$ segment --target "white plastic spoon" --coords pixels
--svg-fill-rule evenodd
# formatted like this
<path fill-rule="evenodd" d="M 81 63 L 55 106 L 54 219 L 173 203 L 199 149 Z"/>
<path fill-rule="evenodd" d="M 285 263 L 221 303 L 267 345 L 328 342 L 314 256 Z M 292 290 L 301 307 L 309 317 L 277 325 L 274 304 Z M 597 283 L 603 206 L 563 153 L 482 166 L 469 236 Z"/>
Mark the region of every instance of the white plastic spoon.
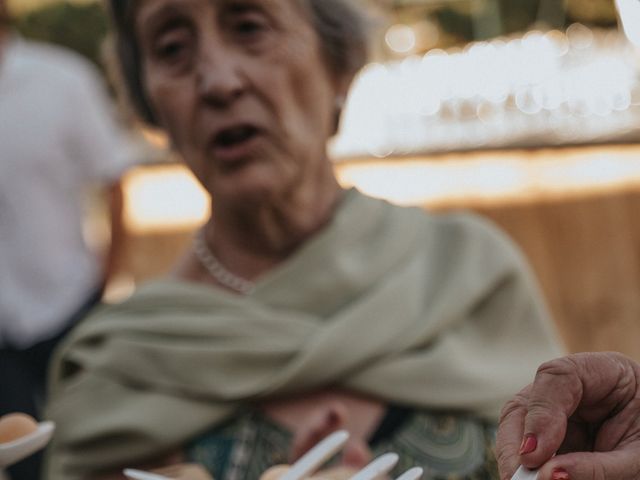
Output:
<path fill-rule="evenodd" d="M 333 433 L 317 444 L 304 455 L 287 470 L 280 480 L 301 480 L 312 473 L 341 449 L 346 442 L 349 436 L 348 432 L 342 430 Z M 172 480 L 168 477 L 145 471 L 133 469 L 124 469 L 123 474 L 133 480 Z"/>
<path fill-rule="evenodd" d="M 537 480 L 537 470 L 531 470 L 527 469 L 523 466 L 520 466 L 513 476 L 511 480 Z"/>
<path fill-rule="evenodd" d="M 314 472 L 340 450 L 349 438 L 349 433 L 344 430 L 340 430 L 333 433 L 326 437 L 312 448 L 292 465 L 291 468 L 282 475 L 279 480 L 302 480 Z"/>
<path fill-rule="evenodd" d="M 4 468 L 14 464 L 41 449 L 45 447 L 51 438 L 53 434 L 55 427 L 54 423 L 49 421 L 39 423 L 37 429 L 29 434 L 18 438 L 10 442 L 0 443 L 0 468 Z"/>
<path fill-rule="evenodd" d="M 406 471 L 398 477 L 397 476 L 396 480 L 417 480 L 422 477 L 423 473 L 423 469 L 419 467 L 414 467 Z"/>
<path fill-rule="evenodd" d="M 123 472 L 125 476 L 133 480 L 171 480 L 170 478 L 165 476 L 145 471 L 134 469 L 124 469 Z"/>
<path fill-rule="evenodd" d="M 349 480 L 373 480 L 389 472 L 397 464 L 399 457 L 396 453 L 387 453 L 378 457 L 350 478 Z"/>

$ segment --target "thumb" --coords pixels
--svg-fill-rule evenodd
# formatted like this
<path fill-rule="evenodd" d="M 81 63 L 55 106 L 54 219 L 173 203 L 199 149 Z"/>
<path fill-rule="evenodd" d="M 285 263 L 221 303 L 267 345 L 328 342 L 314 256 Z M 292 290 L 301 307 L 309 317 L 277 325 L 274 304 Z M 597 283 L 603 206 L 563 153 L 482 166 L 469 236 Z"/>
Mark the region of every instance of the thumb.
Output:
<path fill-rule="evenodd" d="M 541 468 L 538 472 L 537 480 L 637 480 L 640 476 L 640 456 L 631 449 L 608 452 L 579 452 L 556 456 Z"/>

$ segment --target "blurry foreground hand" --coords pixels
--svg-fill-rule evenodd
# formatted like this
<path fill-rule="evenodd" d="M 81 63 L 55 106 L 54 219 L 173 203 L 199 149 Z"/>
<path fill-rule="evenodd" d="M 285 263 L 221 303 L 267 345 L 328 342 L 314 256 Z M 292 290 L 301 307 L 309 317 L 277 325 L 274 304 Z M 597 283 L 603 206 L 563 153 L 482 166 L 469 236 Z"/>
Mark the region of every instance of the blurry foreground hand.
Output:
<path fill-rule="evenodd" d="M 330 468 L 317 472 L 308 480 L 346 480 L 355 474 L 359 470 L 350 467 L 342 466 L 337 466 L 339 467 Z M 278 480 L 290 467 L 290 465 L 278 465 L 268 469 L 260 478 L 260 480 Z"/>
<path fill-rule="evenodd" d="M 289 462 L 293 463 L 328 435 L 338 430 L 347 430 L 350 436 L 341 453 L 341 464 L 359 470 L 372 460 L 372 455 L 366 440 L 375 430 L 384 416 L 386 407 L 382 402 L 348 392 L 336 390 L 327 390 L 307 394 L 303 396 L 274 401 L 262 405 L 263 410 L 268 417 L 293 432 L 293 439 Z"/>
<path fill-rule="evenodd" d="M 618 353 L 586 353 L 568 356 L 545 363 L 539 368 L 534 381 L 505 405 L 501 418 L 496 447 L 501 479 L 510 479 L 520 463 L 530 468 L 540 467 L 537 480 L 640 480 L 640 364 Z"/>

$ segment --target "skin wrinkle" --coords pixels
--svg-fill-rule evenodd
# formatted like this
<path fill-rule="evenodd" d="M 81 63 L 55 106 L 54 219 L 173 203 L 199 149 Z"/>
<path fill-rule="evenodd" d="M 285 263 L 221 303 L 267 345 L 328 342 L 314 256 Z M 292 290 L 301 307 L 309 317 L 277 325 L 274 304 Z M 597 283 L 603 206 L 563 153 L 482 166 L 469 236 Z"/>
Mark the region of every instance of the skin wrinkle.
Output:
<path fill-rule="evenodd" d="M 630 446 L 635 442 L 640 441 L 640 435 L 637 430 L 640 430 L 640 421 L 636 416 L 632 421 L 627 423 L 627 428 L 622 431 L 618 438 L 619 440 L 619 445 L 623 447 Z M 605 446 L 597 448 L 598 451 L 608 451 L 606 447 L 610 445 L 605 445 Z M 636 405 L 632 407 L 637 412 L 640 406 Z"/>
<path fill-rule="evenodd" d="M 640 408 L 640 394 L 637 390 L 640 368 L 637 364 L 622 355 L 610 352 L 606 354 L 577 354 L 550 362 L 541 367 L 532 386 L 527 387 L 505 412 L 498 435 L 497 455 L 500 465 L 501 478 L 509 479 L 520 461 L 531 468 L 544 464 L 538 473 L 539 480 L 549 480 L 554 469 L 561 468 L 567 471 L 573 480 L 599 480 L 604 479 L 637 480 L 640 469 L 640 459 L 637 454 L 640 443 L 640 418 L 635 414 Z M 544 409 L 546 404 L 555 405 L 555 411 L 571 412 L 578 403 L 576 411 L 569 415 L 569 430 L 566 438 L 558 429 L 558 415 L 550 414 L 531 417 L 530 407 L 533 403 Z M 538 447 L 534 452 L 518 457 L 515 442 L 523 437 L 519 427 L 524 419 L 538 437 Z M 556 441 L 562 443 L 562 451 L 552 458 L 553 450 Z M 582 439 L 571 436 L 582 431 Z M 590 359 L 597 358 L 601 361 L 592 363 Z M 596 441 L 592 448 L 586 443 Z M 536 395 L 544 398 L 532 400 Z"/>
<path fill-rule="evenodd" d="M 568 419 L 565 413 L 556 411 L 553 408 L 554 405 L 549 398 L 544 397 L 542 398 L 538 398 L 537 401 L 529 401 L 527 404 L 528 409 L 533 412 L 528 416 L 527 420 L 531 422 L 541 423 L 559 426 L 561 423 L 564 430 L 564 424 Z M 525 434 L 530 433 L 525 424 L 525 426 Z M 565 401 L 564 406 L 568 403 Z"/>
<path fill-rule="evenodd" d="M 305 238 L 323 225 L 329 217 L 326 213 L 334 208 L 339 188 L 326 158 L 325 143 L 332 129 L 333 99 L 338 93 L 336 86 L 345 82 L 332 76 L 320 54 L 318 39 L 309 24 L 299 20 L 301 13 L 288 2 L 280 2 L 278 12 L 271 12 L 271 17 L 278 17 L 280 22 L 274 22 L 276 33 L 271 34 L 266 40 L 275 47 L 269 49 L 259 44 L 259 50 L 225 57 L 226 62 L 240 62 L 237 67 L 230 64 L 224 67 L 230 76 L 231 70 L 237 68 L 239 94 L 244 96 L 238 100 L 240 116 L 249 117 L 248 111 L 256 112 L 250 118 L 260 118 L 262 126 L 269 125 L 267 130 L 269 142 L 262 145 L 266 148 L 244 175 L 237 176 L 231 185 L 216 180 L 216 165 L 204 159 L 198 150 L 209 116 L 214 123 L 219 114 L 212 106 L 207 111 L 200 101 L 210 93 L 203 91 L 201 99 L 178 93 L 183 99 L 174 101 L 175 107 L 163 99 L 171 96 L 170 90 L 159 88 L 149 37 L 152 27 L 147 22 L 160 14 L 171 4 L 170 0 L 148 10 L 142 5 L 137 24 L 142 31 L 139 35 L 143 44 L 143 66 L 149 81 L 147 87 L 154 108 L 171 134 L 174 143 L 205 188 L 217 195 L 214 207 L 217 220 L 228 225 L 236 224 L 234 230 L 253 228 L 252 234 L 236 235 L 236 241 L 245 244 L 253 239 L 252 249 L 257 250 L 268 245 L 277 256 L 287 254 Z M 194 17 L 193 9 L 203 9 L 203 2 L 189 1 L 184 4 L 183 15 Z M 213 48 L 202 58 L 209 62 L 220 61 L 225 53 L 213 53 Z M 226 49 L 226 30 L 221 25 L 215 41 Z M 206 32 L 204 25 L 191 26 L 200 36 Z M 319 197 L 324 198 L 325 206 L 316 204 Z M 308 69 L 307 62 L 315 62 L 317 67 Z M 187 108 L 179 107 L 178 101 L 186 102 Z M 213 15 L 225 11 L 222 5 Z M 234 45 L 230 52 L 242 51 Z M 189 91 L 191 87 L 186 85 L 180 91 Z M 310 78 L 308 71 L 313 71 L 316 78 Z M 285 38 L 297 40 L 293 41 L 277 41 Z M 242 193 L 233 195 L 231 188 Z"/>
<path fill-rule="evenodd" d="M 621 409 L 620 405 L 629 401 L 633 392 L 625 390 L 624 385 L 621 384 L 625 376 L 625 370 L 617 363 L 618 369 L 618 374 L 615 381 L 609 389 L 599 392 L 595 395 L 592 394 L 591 398 L 583 403 L 583 404 L 576 412 L 575 416 L 580 420 L 587 422 L 591 422 L 604 416 L 611 417 L 618 413 Z M 605 375 L 610 378 L 610 374 L 611 368 L 606 372 L 598 372 L 599 377 Z M 589 375 L 593 376 L 595 372 L 584 372 L 584 375 Z M 617 399 L 613 404 L 607 399 Z M 583 391 L 586 386 L 583 385 Z"/>
<path fill-rule="evenodd" d="M 568 425 L 566 435 L 566 440 L 560 448 L 558 453 L 565 453 L 574 449 L 579 445 L 580 450 L 593 451 L 598 438 L 597 433 L 600 429 L 603 422 L 598 422 L 598 425 L 591 425 L 587 422 L 592 422 L 602 417 L 602 412 L 592 410 L 594 404 L 600 404 L 605 398 L 614 398 L 610 395 L 619 390 L 620 375 L 624 372 L 620 372 L 618 379 L 611 387 L 608 391 L 602 392 L 595 396 L 589 401 L 585 402 L 580 408 L 576 409 L 572 415 L 567 420 Z M 569 365 L 563 366 L 567 370 L 561 369 L 558 374 L 564 375 L 568 372 L 572 372 L 574 368 L 577 370 L 583 368 L 571 358 L 565 360 Z M 572 394 L 573 398 L 577 399 L 581 398 L 585 387 L 580 381 L 581 388 L 580 392 Z M 608 411 L 612 408 L 606 403 L 599 408 L 604 411 Z M 594 372 L 584 372 L 585 375 L 592 375 Z M 627 401 L 626 394 L 620 401 Z M 575 407 L 575 403 L 571 407 L 572 411 Z M 578 380 L 580 376 L 576 376 Z"/>
<path fill-rule="evenodd" d="M 345 0 L 293 0 L 307 21 L 314 26 L 316 33 L 322 40 L 322 54 L 335 75 L 351 77 L 364 65 L 368 56 L 367 40 L 370 23 L 366 18 Z M 141 0 L 110 0 L 116 29 L 118 33 L 116 46 L 121 62 L 122 73 L 127 91 L 125 94 L 136 108 L 142 119 L 157 127 L 157 115 L 150 106 L 147 93 L 144 87 L 143 74 L 140 70 L 140 56 L 133 25 Z M 334 116 L 334 133 L 336 132 L 340 113 L 339 108 Z M 260 3 L 255 0 L 244 0 L 253 3 Z M 210 0 L 213 5 L 216 0 Z"/>
<path fill-rule="evenodd" d="M 605 396 L 615 398 L 619 395 L 621 397 L 616 406 L 612 410 L 610 416 L 613 416 L 625 408 L 625 404 L 630 398 L 634 396 L 636 388 L 635 376 L 634 376 L 633 372 L 628 372 L 619 362 L 617 365 L 619 370 L 618 381 Z"/>
<path fill-rule="evenodd" d="M 312 182 L 313 178 L 323 174 L 321 164 L 319 164 L 316 169 L 294 169 L 293 165 L 289 165 L 290 169 L 286 174 L 294 176 L 289 188 L 283 194 L 281 199 L 276 198 L 272 198 L 273 203 L 278 206 L 274 209 L 275 213 L 274 221 L 278 226 L 271 235 L 270 243 L 275 244 L 285 245 L 283 249 L 286 253 L 292 249 L 287 245 L 288 241 L 287 238 L 279 238 L 279 232 L 287 232 L 287 225 L 291 218 L 296 218 L 292 211 L 292 207 L 301 203 L 308 204 L 313 202 L 315 195 L 306 190 L 297 191 L 296 185 Z M 304 48 L 298 43 L 298 48 L 293 50 L 291 54 L 295 62 L 304 62 L 305 58 Z M 285 142 L 291 142 L 296 135 L 295 133 L 287 134 L 289 132 L 295 132 L 296 128 L 295 125 L 286 125 L 283 132 L 286 137 Z M 307 230 L 313 227 L 304 224 L 310 219 L 300 218 L 301 223 L 295 226 L 294 229 Z M 294 100 L 299 103 L 304 103 L 303 93 L 299 91 L 299 96 Z M 316 152 L 315 155 L 320 156 L 326 156 L 324 149 Z"/>
<path fill-rule="evenodd" d="M 640 411 L 640 399 L 636 393 L 638 386 L 638 371 L 629 372 L 633 378 L 634 384 L 629 386 L 633 397 L 624 407 L 620 409 L 619 413 L 625 420 L 608 419 L 603 426 L 603 434 L 600 436 L 605 438 L 611 436 L 606 443 L 604 439 L 597 442 L 595 449 L 599 451 L 607 451 L 612 449 L 618 443 L 622 446 L 626 446 L 638 441 L 640 441 L 640 417 L 634 413 Z M 613 434 L 616 430 L 620 430 L 617 435 Z"/>
<path fill-rule="evenodd" d="M 599 430 L 598 438 L 610 437 L 607 442 L 602 445 L 595 444 L 594 451 L 608 451 L 614 448 L 617 444 L 621 447 L 632 446 L 632 442 L 638 440 L 639 436 L 637 432 L 633 436 L 628 436 L 629 431 L 633 429 L 634 423 L 628 423 L 620 418 L 612 418 L 617 414 L 628 412 L 634 417 L 634 422 L 637 426 L 637 416 L 630 412 L 637 411 L 638 406 L 634 407 L 634 403 L 637 403 L 637 397 L 635 398 L 636 402 L 629 401 L 629 396 L 633 397 L 635 395 L 637 379 L 637 372 L 624 367 L 620 362 L 615 362 L 619 370 L 617 380 L 609 392 L 605 393 L 603 398 L 616 398 L 617 394 L 620 397 L 608 418 L 609 422 L 616 421 L 624 430 L 617 436 L 612 434 L 605 422 Z M 607 469 L 605 463 L 592 463 L 592 475 L 594 480 L 605 479 L 610 475 L 610 470 Z M 636 478 L 635 473 L 627 478 Z M 626 402 L 629 402 L 624 407 L 620 407 Z M 623 437 L 628 437 L 621 442 L 620 441 Z"/>
<path fill-rule="evenodd" d="M 522 408 L 524 408 L 528 405 L 528 401 L 527 396 L 531 389 L 530 385 L 524 389 L 507 402 L 502 408 L 499 420 L 499 424 L 506 422 L 511 416 L 520 414 Z"/>
<path fill-rule="evenodd" d="M 579 376 L 574 374 L 572 365 L 566 365 L 564 361 L 575 365 L 572 359 L 568 358 L 559 363 L 551 362 L 545 363 L 539 367 L 536 376 L 542 377 L 546 376 L 551 377 L 562 377 L 570 379 L 569 385 L 566 389 L 566 394 L 563 404 L 567 406 L 571 411 L 575 411 L 582 396 L 583 392 L 583 385 Z M 529 407 L 537 407 L 548 408 L 550 405 L 547 398 L 538 399 L 540 403 L 530 402 Z"/>
<path fill-rule="evenodd" d="M 524 419 L 524 414 L 528 401 L 528 396 L 532 386 L 527 386 L 522 391 L 517 394 L 504 405 L 501 411 L 499 419 L 499 424 L 511 423 L 510 421 L 511 417 L 515 417 Z M 520 445 L 520 440 L 523 435 L 522 428 L 517 436 L 513 436 L 513 441 L 504 443 L 504 448 L 500 449 L 496 449 L 496 458 L 499 465 L 510 465 L 505 470 L 512 472 L 518 467 L 518 463 L 517 459 L 511 460 L 510 452 L 518 452 Z M 511 475 L 505 475 L 501 480 L 510 480 Z M 522 421 L 516 424 L 522 424 Z"/>
<path fill-rule="evenodd" d="M 629 431 L 632 427 L 632 423 L 621 422 L 614 417 L 621 415 L 626 418 L 626 412 L 638 411 L 640 407 L 637 396 L 635 399 L 630 397 L 634 397 L 638 384 L 635 372 L 627 370 L 620 362 L 617 362 L 619 372 L 618 379 L 609 392 L 604 396 L 610 398 L 620 398 L 607 417 L 602 423 L 599 429 L 600 433 L 596 439 L 593 449 L 596 451 L 609 451 L 624 438 L 627 436 Z M 634 420 L 637 420 L 634 414 Z M 619 431 L 616 435 L 615 431 Z"/>

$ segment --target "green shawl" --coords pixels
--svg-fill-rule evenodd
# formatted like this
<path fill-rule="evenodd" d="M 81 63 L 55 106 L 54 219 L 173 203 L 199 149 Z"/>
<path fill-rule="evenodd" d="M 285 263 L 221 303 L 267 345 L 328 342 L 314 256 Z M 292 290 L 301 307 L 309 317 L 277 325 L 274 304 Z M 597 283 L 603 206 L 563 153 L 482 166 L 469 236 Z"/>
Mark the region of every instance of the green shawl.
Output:
<path fill-rule="evenodd" d="M 83 478 L 96 471 L 132 464 L 174 448 L 232 415 L 240 407 L 263 399 L 332 386 L 419 408 L 457 410 L 495 419 L 503 402 L 529 381 L 540 363 L 560 354 L 534 281 L 519 253 L 505 236 L 484 221 L 467 214 L 432 215 L 416 208 L 403 208 L 363 196 L 354 189 L 347 194 L 330 225 L 305 244 L 283 264 L 260 279 L 254 292 L 247 298 L 205 285 L 169 280 L 149 284 L 121 305 L 101 308 L 77 328 L 58 353 L 51 376 L 48 417 L 57 423 L 57 431 L 49 453 L 48 478 L 55 480 Z"/>

